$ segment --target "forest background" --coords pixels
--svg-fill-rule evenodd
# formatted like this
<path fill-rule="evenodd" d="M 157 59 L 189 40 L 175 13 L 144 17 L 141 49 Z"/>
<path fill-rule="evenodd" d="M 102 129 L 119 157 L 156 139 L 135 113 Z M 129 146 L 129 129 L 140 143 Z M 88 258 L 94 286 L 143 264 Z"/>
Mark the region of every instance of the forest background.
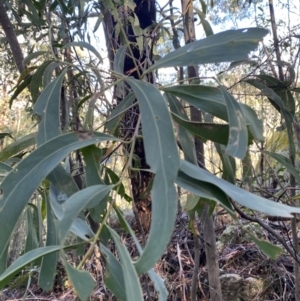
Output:
<path fill-rule="evenodd" d="M 160 3 L 154 1 L 30 0 L 9 1 L 0 0 L 0 71 L 1 90 L 0 107 L 0 284 L 3 300 L 56 298 L 60 300 L 74 300 L 76 295 L 80 300 L 210 300 L 300 300 L 300 281 L 297 216 L 300 212 L 298 200 L 300 134 L 298 73 L 299 65 L 299 3 L 291 1 L 188 1 Z"/>

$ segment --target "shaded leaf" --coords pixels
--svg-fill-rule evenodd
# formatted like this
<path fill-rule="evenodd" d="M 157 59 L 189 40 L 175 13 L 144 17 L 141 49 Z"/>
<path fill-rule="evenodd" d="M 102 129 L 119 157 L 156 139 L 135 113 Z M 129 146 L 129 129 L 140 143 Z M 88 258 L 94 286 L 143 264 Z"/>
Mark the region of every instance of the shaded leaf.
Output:
<path fill-rule="evenodd" d="M 227 105 L 227 109 L 229 120 L 229 140 L 226 149 L 226 153 L 234 157 L 239 157 L 237 158 L 243 159 L 246 153 L 248 144 L 248 133 L 246 124 L 242 109 L 239 104 L 231 94 L 227 92 L 227 91 L 224 87 L 220 87 L 223 93 Z"/>
<path fill-rule="evenodd" d="M 178 133 L 180 145 L 184 154 L 185 158 L 185 160 L 189 161 L 189 162 L 197 164 L 195 145 L 194 137 L 187 131 L 181 126 L 179 125 Z M 188 117 L 183 106 L 177 98 L 171 94 L 165 93 L 164 95 L 169 103 L 170 108 L 171 112 L 172 112 L 184 119 L 188 119 Z"/>
<path fill-rule="evenodd" d="M 106 198 L 113 186 L 99 185 L 94 185 L 81 190 L 74 194 L 66 200 L 63 204 L 63 214 L 57 224 L 60 237 L 60 243 L 63 244 L 66 237 L 70 229 L 72 224 L 79 215 L 83 210 L 83 209 L 95 207 L 95 206 Z"/>
<path fill-rule="evenodd" d="M 226 145 L 228 142 L 229 132 L 229 128 L 228 124 L 224 124 L 208 123 L 185 120 L 174 114 L 172 114 L 173 119 L 180 125 L 189 131 L 189 132 L 202 139 L 203 142 L 206 142 L 208 140 L 222 144 Z"/>
<path fill-rule="evenodd" d="M 64 261 L 64 265 L 68 276 L 79 298 L 83 301 L 87 300 L 89 296 L 93 291 L 95 287 L 95 283 L 92 277 L 89 272 L 75 269 L 66 261 Z"/>
<path fill-rule="evenodd" d="M 259 248 L 260 249 L 269 257 L 274 260 L 276 260 L 280 254 L 281 255 L 283 253 L 283 249 L 282 248 L 271 243 L 265 240 L 258 239 L 256 236 L 250 234 L 252 239 Z"/>
<path fill-rule="evenodd" d="M 120 259 L 122 269 L 123 273 L 124 285 L 126 293 L 126 299 L 128 300 L 143 301 L 143 296 L 140 283 L 139 284 L 139 279 L 134 266 L 133 266 L 131 258 L 124 244 L 122 243 L 120 238 L 116 232 L 112 229 L 106 226 L 110 233 L 116 245 Z"/>
<path fill-rule="evenodd" d="M 100 249 L 104 256 L 106 262 L 105 279 L 105 284 L 113 293 L 117 298 L 123 301 L 127 301 L 124 280 L 123 273 L 121 264 L 119 262 L 111 252 L 102 243 Z"/>
<path fill-rule="evenodd" d="M 44 247 L 32 250 L 21 256 L 6 269 L 0 276 L 0 289 L 1 289 L 10 281 L 13 276 L 17 273 L 24 267 L 30 263 L 42 257 L 43 256 L 51 253 L 60 250 L 60 246 L 47 246 L 49 247 Z"/>
<path fill-rule="evenodd" d="M 76 42 L 75 41 L 73 42 L 68 43 L 61 48 L 63 49 L 71 47 L 77 46 L 88 49 L 89 51 L 93 52 L 102 64 L 103 60 L 99 52 L 90 44 L 82 41 Z"/>
<path fill-rule="evenodd" d="M 35 141 L 36 133 L 33 133 L 26 135 L 19 139 L 18 139 L 5 147 L 0 153 L 0 161 L 5 161 L 10 158 L 25 150 L 26 149 L 35 144 Z"/>
<path fill-rule="evenodd" d="M 177 207 L 177 194 L 174 183 L 179 167 L 179 158 L 170 114 L 165 100 L 155 86 L 146 82 L 130 78 L 126 80 L 131 87 L 138 100 L 140 110 L 143 129 L 143 141 L 145 148 L 146 159 L 151 168 L 151 170 L 155 175 L 151 196 L 152 200 L 152 214 L 150 231 L 148 240 L 143 253 L 136 264 L 137 273 L 144 273 L 148 271 L 162 255 L 172 234 L 176 217 Z"/>
<path fill-rule="evenodd" d="M 30 198 L 41 181 L 73 150 L 104 141 L 112 140 L 116 140 L 116 138 L 103 134 L 95 133 L 93 137 L 75 133 L 68 133 L 55 138 L 42 145 L 19 163 L 17 167 L 12 170 L 4 179 L 0 186 L 3 193 L 0 200 L 0 205 L 1 209 L 0 214 L 0 227 L 3 231 L 0 231 L 0 239 L 1 243 L 0 248 L 0 258 L 3 254 L 9 241 L 10 236 L 19 217 Z M 20 190 L 23 193 L 20 195 Z"/>

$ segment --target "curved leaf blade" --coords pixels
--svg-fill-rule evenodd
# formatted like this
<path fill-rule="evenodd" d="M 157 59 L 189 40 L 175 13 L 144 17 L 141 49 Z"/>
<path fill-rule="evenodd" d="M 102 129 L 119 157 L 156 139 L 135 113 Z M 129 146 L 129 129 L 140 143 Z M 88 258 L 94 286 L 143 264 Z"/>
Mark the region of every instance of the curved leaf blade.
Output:
<path fill-rule="evenodd" d="M 247 29 L 230 30 L 213 35 L 201 40 L 190 43 L 168 54 L 158 61 L 145 71 L 146 74 L 160 68 L 180 66 L 187 66 L 211 63 L 227 62 L 248 59 L 248 52 L 255 50 L 258 44 L 268 32 L 267 30 L 260 28 L 245 28 Z"/>
<path fill-rule="evenodd" d="M 269 215 L 279 216 L 286 217 L 293 217 L 292 213 L 300 213 L 300 208 L 293 207 L 268 200 L 244 190 L 213 175 L 209 172 L 194 165 L 186 161 L 182 160 L 181 163 L 180 170 L 184 173 L 190 177 L 201 181 L 210 183 L 218 187 L 222 190 L 235 201 L 242 205 L 247 207 L 247 208 L 265 213 Z"/>
<path fill-rule="evenodd" d="M 19 163 L 17 167 L 12 170 L 5 178 L 1 184 L 0 188 L 3 192 L 0 199 L 0 228 L 2 229 L 0 232 L 0 239 L 1 243 L 0 248 L 0 257 L 1 257 L 9 241 L 10 236 L 14 228 L 16 222 L 31 196 L 42 180 L 72 151 L 86 146 L 104 141 L 113 140 L 118 140 L 115 138 L 106 134 L 94 133 L 94 136 L 88 136 L 77 133 L 68 133 L 55 138 L 42 145 Z M 20 195 L 20 191 L 22 191 L 22 195 Z"/>
<path fill-rule="evenodd" d="M 126 299 L 128 300 L 143 301 L 143 296 L 140 283 L 139 284 L 139 279 L 135 268 L 133 264 L 130 256 L 124 244 L 122 243 L 120 238 L 116 232 L 112 229 L 107 226 L 106 226 L 110 233 L 115 243 L 118 250 L 119 255 L 122 269 L 123 273 L 125 289 L 126 293 Z"/>
<path fill-rule="evenodd" d="M 165 100 L 156 87 L 146 82 L 129 78 L 127 80 L 137 98 L 140 108 L 146 157 L 147 163 L 151 166 L 151 171 L 155 173 L 151 195 L 152 201 L 152 216 L 149 237 L 143 253 L 136 264 L 137 273 L 144 273 L 148 271 L 162 255 L 172 234 L 177 212 L 177 194 L 174 183 L 179 167 L 179 157 L 170 114 Z"/>

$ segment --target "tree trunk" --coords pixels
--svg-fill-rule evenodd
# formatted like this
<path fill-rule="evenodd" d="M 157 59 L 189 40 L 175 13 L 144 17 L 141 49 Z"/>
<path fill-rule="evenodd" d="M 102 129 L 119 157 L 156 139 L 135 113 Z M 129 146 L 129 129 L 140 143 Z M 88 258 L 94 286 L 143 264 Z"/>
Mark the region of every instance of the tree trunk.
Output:
<path fill-rule="evenodd" d="M 149 168 L 146 161 L 144 147 L 142 139 L 137 139 L 134 148 L 134 160 L 133 165 L 137 164 L 140 171 L 135 171 L 130 173 L 133 201 L 133 210 L 137 220 L 137 225 L 141 233 L 149 232 L 151 220 L 151 198 L 150 194 L 143 194 L 151 182 L 153 176 L 151 172 L 142 171 Z M 127 51 L 124 63 L 124 74 L 132 76 L 138 79 L 142 69 L 147 67 L 149 60 L 151 61 L 151 56 L 150 49 L 141 51 L 132 44 L 136 42 L 133 30 L 128 20 L 128 15 L 133 16 L 126 8 L 119 7 L 118 10 L 125 18 L 120 17 L 125 32 L 127 36 L 127 40 L 130 43 L 131 51 Z M 101 7 L 104 14 L 104 21 L 108 55 L 113 70 L 113 64 L 114 56 L 118 48 L 122 47 L 123 38 L 115 37 L 114 31 L 117 23 L 114 19 L 110 12 Z M 139 0 L 135 0 L 136 7 L 134 11 L 139 20 L 141 29 L 145 29 L 155 21 L 156 9 L 154 0 L 145 1 Z M 130 139 L 138 125 L 139 107 L 134 107 L 128 111 L 125 115 L 123 122 L 124 126 L 120 134 L 123 138 Z M 130 92 L 125 88 L 125 94 L 122 98 L 115 90 L 115 96 L 118 103 Z M 148 78 L 148 82 L 153 82 L 153 77 Z M 130 151 L 125 145 L 125 153 Z M 150 53 L 150 57 L 147 57 L 146 53 Z M 137 69 L 136 66 L 143 66 Z M 130 57 L 132 53 L 134 58 Z M 148 43 L 143 44 L 148 46 Z"/>

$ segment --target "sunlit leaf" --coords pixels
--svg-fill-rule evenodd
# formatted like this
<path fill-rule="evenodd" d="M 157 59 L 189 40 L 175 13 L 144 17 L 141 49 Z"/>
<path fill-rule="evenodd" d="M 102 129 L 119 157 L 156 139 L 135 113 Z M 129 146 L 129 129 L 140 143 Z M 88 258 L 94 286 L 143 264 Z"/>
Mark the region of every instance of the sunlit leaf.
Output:
<path fill-rule="evenodd" d="M 187 66 L 211 63 L 227 62 L 246 59 L 248 58 L 248 53 L 256 48 L 258 44 L 268 32 L 267 30 L 260 28 L 247 28 L 249 29 L 230 30 L 213 35 L 201 40 L 190 43 L 168 54 L 158 61 L 145 71 L 146 74 L 160 68 L 180 66 Z"/>

